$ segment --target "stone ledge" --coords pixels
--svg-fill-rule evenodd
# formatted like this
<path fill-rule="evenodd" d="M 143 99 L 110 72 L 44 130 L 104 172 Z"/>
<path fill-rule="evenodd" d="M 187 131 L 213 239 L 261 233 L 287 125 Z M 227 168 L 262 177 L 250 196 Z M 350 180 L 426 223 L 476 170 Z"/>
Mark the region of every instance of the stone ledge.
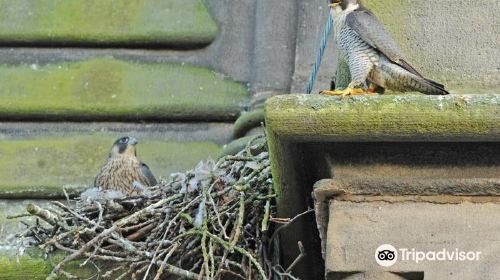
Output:
<path fill-rule="evenodd" d="M 212 142 L 218 145 L 224 145 L 230 141 L 233 124 L 229 122 L 219 123 L 209 122 L 160 123 L 135 123 L 113 122 L 0 122 L 0 144 L 2 140 L 22 140 L 40 138 L 76 137 L 84 135 L 104 135 L 116 138 L 126 135 L 131 135 L 140 140 L 144 139 L 174 142 Z"/>
<path fill-rule="evenodd" d="M 25 0 L 7 1 L 0 1 L 0 41 L 5 43 L 58 45 L 65 44 L 118 45 L 146 45 L 193 46 L 206 45 L 213 41 L 217 35 L 217 27 L 206 8 L 201 0 L 138 0 L 134 1 L 126 0 L 105 1 L 97 0 L 78 0 L 74 1 L 56 0 Z"/>
<path fill-rule="evenodd" d="M 84 61 L 43 65 L 0 65 L 0 119 L 19 120 L 84 120 L 197 120 L 207 121 L 214 120 L 232 120 L 238 116 L 243 105 L 247 102 L 248 94 L 247 88 L 238 83 L 227 80 L 219 74 L 209 69 L 177 64 L 152 64 L 130 62 L 103 57 Z"/>
<path fill-rule="evenodd" d="M 496 141 L 500 139 L 500 94 L 480 95 L 453 95 L 442 97 L 419 95 L 360 96 L 344 98 L 315 95 L 290 95 L 274 97 L 268 100 L 266 107 L 266 123 L 268 130 L 282 138 L 292 139 L 296 141 L 356 141 Z"/>
<path fill-rule="evenodd" d="M 356 203 L 396 203 L 400 204 L 405 203 L 410 204 L 414 203 L 431 204 L 492 203 L 500 203 L 500 178 L 425 179 L 415 178 L 386 178 L 376 179 L 372 178 L 340 179 L 335 178 L 333 179 L 324 179 L 315 183 L 313 194 L 315 202 L 315 211 L 317 224 L 320 236 L 322 240 L 322 252 L 324 256 L 329 223 L 335 223 L 335 221 L 330 219 L 329 212 L 329 208 L 333 201 L 340 201 Z"/>
<path fill-rule="evenodd" d="M 18 140 L 6 140 L 0 141 L 0 155 L 2 159 L 2 165 L 0 169 L 0 198 L 51 198 L 64 197 L 61 187 L 66 186 L 70 192 L 76 192 L 92 184 L 94 177 L 105 162 L 110 148 L 116 137 L 109 134 L 96 133 L 89 135 L 52 137 Z M 199 161 L 217 157 L 223 149 L 213 142 L 191 141 L 180 142 L 176 141 L 144 139 L 139 139 L 138 156 L 141 160 L 148 164 L 157 177 L 165 177 L 174 172 L 183 172 L 194 167 Z"/>
<path fill-rule="evenodd" d="M 266 129 L 273 179 L 277 195 L 278 216 L 292 218 L 308 209 L 308 199 L 311 195 L 312 187 L 318 180 L 331 177 L 330 166 L 325 156 L 328 151 L 328 143 L 348 142 L 354 144 L 364 142 L 378 143 L 385 142 L 413 145 L 417 142 L 468 142 L 472 145 L 476 142 L 500 142 L 500 94 L 482 95 L 478 94 L 461 96 L 454 95 L 443 97 L 416 95 L 392 95 L 348 97 L 344 98 L 300 94 L 279 96 L 268 99 L 265 107 Z M 291 248 L 299 241 L 303 241 L 309 257 L 296 268 L 301 271 L 300 277 L 308 280 L 313 268 L 317 274 L 324 272 L 318 264 L 324 263 L 321 257 L 321 243 L 314 220 L 304 218 L 297 221 L 287 229 L 291 234 L 281 234 L 282 255 L 285 264 L 293 262 L 296 253 Z"/>
<path fill-rule="evenodd" d="M 351 195 L 374 196 L 386 195 L 389 196 L 405 196 L 410 195 L 433 196 L 449 195 L 464 196 L 500 196 L 500 178 L 486 178 L 436 179 L 402 178 L 382 178 L 378 179 L 372 178 L 357 178 L 355 179 L 326 179 L 317 182 L 314 187 L 314 191 L 319 200 L 323 200 L 335 195 Z"/>

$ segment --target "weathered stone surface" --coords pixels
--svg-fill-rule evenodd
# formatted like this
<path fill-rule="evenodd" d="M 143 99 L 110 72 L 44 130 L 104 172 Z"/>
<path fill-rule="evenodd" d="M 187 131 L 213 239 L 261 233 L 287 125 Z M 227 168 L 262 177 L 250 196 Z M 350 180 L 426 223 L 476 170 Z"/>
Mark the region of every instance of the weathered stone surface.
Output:
<path fill-rule="evenodd" d="M 168 1 L 154 0 L 117 0 L 113 1 L 89 0 L 66 1 L 62 0 L 1 0 L 0 5 L 0 41 L 10 43 L 75 44 L 115 44 L 130 45 L 143 44 L 180 45 L 205 45 L 211 42 L 217 36 L 217 27 L 201 0 L 172 0 Z"/>
<path fill-rule="evenodd" d="M 364 179 L 344 178 L 323 179 L 315 183 L 314 188 L 315 211 L 319 234 L 322 240 L 322 253 L 325 257 L 328 238 L 328 231 L 329 223 L 335 223 L 330 217 L 329 206 L 338 201 L 361 202 L 372 202 L 377 203 L 381 201 L 389 203 L 417 203 L 453 204 L 460 204 L 469 202 L 476 203 L 500 203 L 500 178 L 482 178 L 478 173 L 474 178 L 462 179 L 451 178 L 447 179 L 435 178 L 431 179 L 401 178 L 396 175 L 392 178 L 377 179 L 369 178 Z M 364 158 L 368 160 L 372 157 L 368 156 Z M 460 169 L 455 166 L 450 168 Z"/>
<path fill-rule="evenodd" d="M 384 23 L 410 61 L 417 69 L 428 77 L 447 85 L 457 93 L 471 93 L 492 92 L 500 87 L 499 80 L 500 71 L 498 67 L 500 61 L 498 40 L 491 39 L 498 37 L 498 20 L 496 16 L 500 11 L 500 6 L 496 0 L 462 1 L 451 0 L 432 2 L 427 1 L 397 0 L 386 1 L 368 0 L 366 4 Z"/>
<path fill-rule="evenodd" d="M 91 185 L 95 176 L 106 159 L 112 144 L 116 139 L 116 134 L 95 133 L 90 135 L 85 135 L 61 137 L 40 137 L 32 139 L 16 140 L 2 140 L 0 147 L 0 156 L 2 160 L 2 165 L 0 169 L 0 197 L 18 198 L 39 197 L 62 197 L 62 186 L 66 186 L 71 191 Z M 138 145 L 138 157 L 149 165 L 155 175 L 159 177 L 165 177 L 174 172 L 183 172 L 193 167 L 198 161 L 210 158 L 216 158 L 221 151 L 221 147 L 212 142 L 205 141 L 176 141 L 141 139 Z"/>
<path fill-rule="evenodd" d="M 0 116 L 4 119 L 39 119 L 100 120 L 170 120 L 174 119 L 195 120 L 213 120 L 232 119 L 238 115 L 247 98 L 247 89 L 242 85 L 225 79 L 220 75 L 208 69 L 176 64 L 143 64 L 106 58 L 97 58 L 92 60 L 70 63 L 42 65 L 33 64 L 22 66 L 0 65 Z"/>
<path fill-rule="evenodd" d="M 348 142 L 308 143 L 308 153 L 315 158 L 314 162 L 321 166 L 323 177 L 363 181 L 376 180 L 390 182 L 395 179 L 410 180 L 463 179 L 486 178 L 494 179 L 500 177 L 500 145 L 496 142 L 424 142 L 410 142 L 358 142 L 354 141 Z"/>
<path fill-rule="evenodd" d="M 267 0 L 263 1 L 257 1 L 255 19 L 255 28 L 253 66 L 253 72 L 252 87 L 255 92 L 272 90 L 277 91 L 283 90 L 288 93 L 291 85 L 291 78 L 294 70 L 293 63 L 295 59 L 295 51 L 297 20 L 297 10 L 298 2 L 294 1 L 290 1 L 284 2 L 280 0 Z"/>
<path fill-rule="evenodd" d="M 296 140 L 320 141 L 393 141 L 397 140 L 412 141 L 489 141 L 494 141 L 500 139 L 500 94 L 492 95 L 436 96 L 415 95 L 361 96 L 348 98 L 332 97 L 316 95 L 290 95 L 274 97 L 267 102 L 266 109 L 266 124 L 269 130 L 283 138 L 292 138 Z"/>
<path fill-rule="evenodd" d="M 0 122 L 0 140 L 22 140 L 38 138 L 78 137 L 82 135 L 107 135 L 116 138 L 128 135 L 132 135 L 138 139 L 143 140 L 145 139 L 163 141 L 182 142 L 213 142 L 220 146 L 230 142 L 233 125 L 232 123 L 208 123 L 204 122 L 196 123 L 191 122 L 187 123 L 129 123 L 107 122 Z"/>
<path fill-rule="evenodd" d="M 404 145 L 414 145 L 423 142 L 496 142 L 500 141 L 499 99 L 498 95 L 476 95 L 437 97 L 431 97 L 422 95 L 384 96 L 338 98 L 315 95 L 288 95 L 274 97 L 268 100 L 265 108 L 266 118 L 266 130 L 274 184 L 276 189 L 279 216 L 291 218 L 308 209 L 308 202 L 314 183 L 321 179 L 335 177 L 335 167 L 342 164 L 346 165 L 342 174 L 349 174 L 347 168 L 350 162 L 328 161 L 327 155 L 331 146 L 337 143 L 365 143 L 374 147 L 371 151 L 376 151 L 380 142 L 387 142 Z M 311 219 L 304 217 L 289 227 L 287 233 L 281 236 L 282 252 L 285 261 L 292 262 L 297 252 L 293 249 L 298 240 L 305 242 L 306 249 L 312 254 L 302 265 L 306 268 L 322 269 L 316 264 L 321 263 L 321 247 L 316 225 Z M 482 164 L 475 160 L 476 168 L 488 167 L 488 174 L 498 174 L 498 169 L 489 169 L 489 160 Z M 366 164 L 371 163 L 369 158 L 357 157 L 353 163 Z M 453 169 L 453 162 L 443 161 L 447 170 Z M 461 159 L 459 163 L 463 166 L 465 158 L 451 157 Z M 358 153 L 356 146 L 352 146 L 353 153 Z M 445 154 L 440 154 L 440 158 L 447 158 Z M 421 145 L 421 149 L 425 150 L 425 145 Z M 493 159 L 494 155 L 485 159 Z M 369 155 L 378 154 L 374 152 Z M 385 162 L 376 161 L 381 164 Z"/>
<path fill-rule="evenodd" d="M 374 272 L 351 273 L 333 273 L 327 276 L 326 280 L 413 280 L 413 278 L 408 278 L 395 274 L 389 272 L 379 271 Z"/>
<path fill-rule="evenodd" d="M 253 45 L 256 1 L 212 0 L 206 0 L 205 3 L 219 26 L 220 31 L 215 41 L 205 48 L 197 49 L 153 47 L 154 48 L 87 48 L 75 45 L 70 48 L 37 48 L 33 46 L 10 48 L 0 48 L 0 63 L 13 64 L 37 64 L 56 63 L 88 59 L 105 56 L 130 61 L 149 63 L 187 63 L 199 66 L 207 67 L 225 75 L 236 81 L 244 83 L 251 81 L 252 69 Z M 168 5 L 169 1 L 161 2 Z M 241 16 L 244 10 L 246 16 Z"/>
<path fill-rule="evenodd" d="M 478 203 L 444 204 L 405 202 L 396 203 L 380 202 L 347 202 L 334 200 L 330 205 L 326 259 L 327 273 L 351 271 L 377 271 L 382 270 L 394 272 L 423 272 L 426 279 L 494 279 L 500 274 L 500 243 L 499 238 L 500 224 L 496 215 L 500 209 L 500 203 Z M 421 261 L 417 263 L 411 260 L 404 260 L 399 249 L 404 249 L 420 251 L 441 251 L 446 248 L 449 252 L 462 251 L 481 252 L 479 261 Z M 381 244 L 392 244 L 398 251 L 397 261 L 393 266 L 385 268 L 378 265 L 375 260 L 375 251 Z"/>
<path fill-rule="evenodd" d="M 493 197 L 500 196 L 500 176 L 496 178 L 462 178 L 458 179 L 452 178 L 447 179 L 439 178 L 430 179 L 402 178 L 394 176 L 393 178 L 382 178 L 378 179 L 370 178 L 350 178 L 346 179 L 340 178 L 321 180 L 315 184 L 315 196 L 319 197 L 323 200 L 334 194 L 339 195 L 343 194 L 352 195 L 375 196 L 401 196 L 405 195 L 428 196 L 450 195 L 453 196 L 476 196 Z"/>

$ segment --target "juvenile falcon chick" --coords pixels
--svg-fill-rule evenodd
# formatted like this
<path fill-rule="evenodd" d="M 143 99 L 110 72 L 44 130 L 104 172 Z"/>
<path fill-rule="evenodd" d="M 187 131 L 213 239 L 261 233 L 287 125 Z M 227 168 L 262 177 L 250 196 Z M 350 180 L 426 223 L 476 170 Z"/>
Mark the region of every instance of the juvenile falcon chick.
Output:
<path fill-rule="evenodd" d="M 339 58 L 347 62 L 351 76 L 351 82 L 347 88 L 342 90 L 322 91 L 321 94 L 332 95 L 353 95 L 377 92 L 378 87 L 402 92 L 417 91 L 431 95 L 444 95 L 448 94 L 443 85 L 425 78 L 410 65 L 399 50 L 395 42 L 375 15 L 363 6 L 360 0 L 328 0 L 331 8 L 331 15 L 334 21 L 334 36 L 339 54 Z"/>
<path fill-rule="evenodd" d="M 157 184 L 155 177 L 147 165 L 138 160 L 136 153 L 136 145 L 138 142 L 134 137 L 123 137 L 117 140 L 116 140 L 111 149 L 108 160 L 105 165 L 101 168 L 100 172 L 96 177 L 94 183 L 94 187 L 104 190 L 116 190 L 120 191 L 125 195 L 139 195 L 144 191 L 144 187 L 153 186 Z"/>

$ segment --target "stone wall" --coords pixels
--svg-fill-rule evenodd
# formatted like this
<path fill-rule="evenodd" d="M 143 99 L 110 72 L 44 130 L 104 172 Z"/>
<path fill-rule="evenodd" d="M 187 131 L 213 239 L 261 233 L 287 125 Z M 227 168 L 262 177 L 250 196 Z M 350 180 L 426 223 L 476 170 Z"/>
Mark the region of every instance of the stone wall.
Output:
<path fill-rule="evenodd" d="M 12 234 L 23 227 L 18 221 L 6 220 L 6 215 L 23 212 L 28 201 L 35 200 L 42 205 L 48 205 L 48 200 L 64 197 L 62 186 L 71 194 L 93 185 L 94 177 L 106 160 L 112 143 L 119 137 L 129 135 L 139 139 L 138 157 L 149 165 L 156 176 L 166 178 L 173 172 L 183 172 L 194 167 L 198 161 L 219 157 L 225 144 L 232 139 L 232 124 L 245 108 L 249 100 L 248 75 L 242 74 L 249 66 L 242 67 L 221 57 L 240 58 L 245 51 L 238 46 L 245 46 L 248 54 L 252 44 L 231 40 L 237 30 L 249 29 L 248 34 L 253 35 L 252 24 L 231 25 L 228 16 L 237 6 L 223 8 L 207 5 L 201 0 L 66 1 L 62 0 L 6 0 L 0 2 L 0 109 L 0 154 L 2 159 L 0 170 L 0 248 L 8 244 Z M 222 48 L 237 50 L 228 55 Z M 12 266 L 14 272 L 24 268 Z"/>
<path fill-rule="evenodd" d="M 270 95 L 304 91 L 328 13 L 325 0 L 251 0 L 245 1 L 223 0 L 116 0 L 112 1 L 84 0 L 0 0 L 0 154 L 3 158 L 0 169 L 0 240 L 10 234 L 13 227 L 3 220 L 5 214 L 23 210 L 24 204 L 11 198 L 45 199 L 62 197 L 61 185 L 79 189 L 89 186 L 100 165 L 106 160 L 108 150 L 115 138 L 124 135 L 136 136 L 141 141 L 138 147 L 139 157 L 150 165 L 157 177 L 192 167 L 200 160 L 219 156 L 225 144 L 232 140 L 232 135 L 244 135 L 240 126 L 233 131 L 233 121 Z M 367 4 L 387 27 L 415 67 L 428 77 L 444 83 L 455 93 L 494 93 L 500 88 L 498 16 L 500 8 L 496 0 L 465 1 L 365 0 Z M 328 88 L 337 65 L 330 40 L 314 92 Z M 247 115 L 242 126 L 260 126 L 261 110 Z"/>

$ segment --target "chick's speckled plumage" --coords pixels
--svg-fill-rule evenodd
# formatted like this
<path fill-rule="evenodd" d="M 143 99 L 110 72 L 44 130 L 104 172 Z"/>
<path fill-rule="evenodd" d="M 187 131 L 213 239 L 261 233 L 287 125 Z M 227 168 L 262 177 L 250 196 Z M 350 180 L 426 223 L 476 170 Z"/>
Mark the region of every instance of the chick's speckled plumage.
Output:
<path fill-rule="evenodd" d="M 143 163 L 137 158 L 135 145 L 137 144 L 137 139 L 130 137 L 124 137 L 117 140 L 112 147 L 108 160 L 105 165 L 101 168 L 100 172 L 96 177 L 94 183 L 94 187 L 106 190 L 115 190 L 123 192 L 126 195 L 137 195 L 142 193 L 145 187 L 157 185 L 157 181 L 147 165 Z"/>
<path fill-rule="evenodd" d="M 349 87 L 367 87 L 371 83 L 380 87 L 402 92 L 411 91 L 418 91 L 426 94 L 437 95 L 448 94 L 443 85 L 425 78 L 412 67 L 406 60 L 390 35 L 374 14 L 363 6 L 359 0 L 329 0 L 334 6 L 331 11 L 331 15 L 334 20 L 334 39 L 336 43 L 340 59 L 345 60 L 349 68 L 351 76 L 351 83 Z"/>

